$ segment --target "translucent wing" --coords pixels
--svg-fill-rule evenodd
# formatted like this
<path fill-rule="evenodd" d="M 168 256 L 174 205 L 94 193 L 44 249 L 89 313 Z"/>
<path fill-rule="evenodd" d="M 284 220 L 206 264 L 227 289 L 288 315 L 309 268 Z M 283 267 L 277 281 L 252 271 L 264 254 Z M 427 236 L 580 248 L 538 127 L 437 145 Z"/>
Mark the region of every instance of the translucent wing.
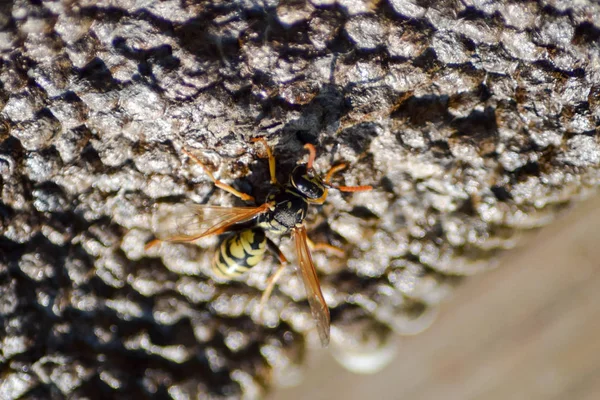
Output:
<path fill-rule="evenodd" d="M 328 345 L 330 336 L 330 315 L 328 307 L 322 294 L 319 282 L 308 246 L 306 230 L 303 226 L 293 230 L 300 271 L 303 279 L 308 301 L 310 306 L 313 317 L 315 319 L 322 346 L 325 347 Z"/>
<path fill-rule="evenodd" d="M 154 223 L 154 229 L 159 240 L 150 242 L 146 247 L 148 248 L 156 244 L 161 241 L 178 242 L 191 242 L 212 235 L 223 233 L 232 225 L 248 221 L 269 210 L 268 203 L 257 207 L 223 207 L 207 205 L 187 204 L 181 204 L 157 214 Z"/>

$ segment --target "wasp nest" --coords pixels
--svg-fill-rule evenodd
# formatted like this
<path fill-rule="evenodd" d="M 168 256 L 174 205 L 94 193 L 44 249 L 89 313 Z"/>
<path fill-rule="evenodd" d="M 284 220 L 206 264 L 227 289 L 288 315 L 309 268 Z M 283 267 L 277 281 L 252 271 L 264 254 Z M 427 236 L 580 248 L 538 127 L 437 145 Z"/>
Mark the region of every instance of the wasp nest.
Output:
<path fill-rule="evenodd" d="M 393 333 L 412 334 L 429 325 L 436 307 L 463 277 L 488 269 L 497 255 L 514 244 L 519 233 L 545 224 L 574 199 L 595 190 L 599 182 L 600 6 L 594 2 L 435 2 L 415 0 L 359 1 L 97 1 L 77 0 L 58 2 L 4 2 L 0 7 L 0 185 L 0 398 L 254 398 L 263 396 L 272 385 L 289 383 L 301 365 L 306 344 L 317 343 L 302 284 L 290 267 L 259 318 L 256 313 L 258 301 L 276 262 L 270 257 L 242 278 L 228 282 L 210 279 L 210 259 L 217 237 L 195 246 L 166 244 L 145 252 L 144 244 L 152 238 L 152 217 L 157 203 L 167 207 L 187 201 L 227 206 L 239 203 L 217 189 L 198 166 L 188 163 L 180 151 L 183 146 L 201 157 L 219 178 L 262 200 L 269 190 L 269 169 L 251 138 L 263 136 L 274 146 L 280 180 L 303 158 L 302 144 L 314 143 L 318 151 L 315 165 L 321 172 L 342 161 L 350 166 L 335 179 L 348 185 L 374 185 L 374 191 L 352 194 L 332 192 L 325 206 L 312 207 L 306 222 L 312 240 L 342 247 L 344 258 L 315 252 L 314 258 L 332 318 L 332 347 L 376 351 Z M 293 246 L 283 237 L 280 246 L 293 262 Z"/>

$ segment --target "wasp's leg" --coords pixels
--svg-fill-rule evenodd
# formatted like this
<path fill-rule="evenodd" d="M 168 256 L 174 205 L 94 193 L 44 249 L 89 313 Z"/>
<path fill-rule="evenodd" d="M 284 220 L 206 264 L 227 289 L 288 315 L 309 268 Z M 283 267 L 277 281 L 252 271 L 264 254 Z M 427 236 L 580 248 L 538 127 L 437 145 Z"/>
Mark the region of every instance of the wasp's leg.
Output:
<path fill-rule="evenodd" d="M 352 192 L 369 191 L 373 189 L 371 185 L 365 185 L 361 186 L 332 186 L 341 191 L 348 192 Z M 331 179 L 333 174 L 345 168 L 347 164 L 338 164 L 340 165 L 333 166 L 327 173 L 324 180 L 326 184 L 330 185 Z"/>
<path fill-rule="evenodd" d="M 269 298 L 277 282 L 281 276 L 288 262 L 286 258 L 274 242 L 267 237 L 267 246 L 270 252 L 276 255 L 281 265 L 278 268 L 274 274 L 270 276 L 267 282 L 267 286 L 262 294 L 261 299 L 259 305 L 259 312 L 262 316 L 262 311 L 264 310 L 264 306 Z"/>
<path fill-rule="evenodd" d="M 311 250 L 316 251 L 324 251 L 330 254 L 341 258 L 344 257 L 345 253 L 341 248 L 325 243 L 315 243 L 307 237 L 307 242 Z"/>
<path fill-rule="evenodd" d="M 244 201 L 249 201 L 254 202 L 255 200 L 253 196 L 247 194 L 237 190 L 231 186 L 222 182 L 214 177 L 212 173 L 199 159 L 184 148 L 181 150 L 191 159 L 202 167 L 205 172 L 214 183 L 218 187 L 230 193 Z"/>
<path fill-rule="evenodd" d="M 3 128 L 3 130 L 0 130 L 0 136 L 4 136 L 11 133 L 11 127 L 8 121 L 1 119 L 0 122 L 2 124 Z"/>
<path fill-rule="evenodd" d="M 162 242 L 162 241 L 158 239 L 154 239 L 146 243 L 145 247 L 144 245 L 144 250 L 146 250 L 146 251 L 153 247 L 154 247 Z"/>
<path fill-rule="evenodd" d="M 268 144 L 266 139 L 262 137 L 257 138 L 253 138 L 251 142 L 261 142 L 266 150 L 269 163 L 270 183 L 274 185 L 278 185 L 278 182 L 276 178 L 276 161 L 274 156 L 269 145 Z"/>

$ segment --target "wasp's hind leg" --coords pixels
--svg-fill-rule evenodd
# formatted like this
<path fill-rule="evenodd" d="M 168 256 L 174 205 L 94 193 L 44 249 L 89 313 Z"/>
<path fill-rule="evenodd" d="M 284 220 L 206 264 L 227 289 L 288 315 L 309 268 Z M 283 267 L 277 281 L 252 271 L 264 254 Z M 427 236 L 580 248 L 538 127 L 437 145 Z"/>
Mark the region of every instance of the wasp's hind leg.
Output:
<path fill-rule="evenodd" d="M 146 251 L 153 247 L 154 247 L 162 242 L 160 239 L 153 239 L 151 240 L 145 244 L 144 249 Z"/>
<path fill-rule="evenodd" d="M 336 246 L 326 243 L 315 243 L 307 237 L 307 242 L 311 250 L 316 251 L 323 251 L 329 254 L 329 255 L 333 255 L 342 258 L 344 257 L 345 253 L 342 249 Z"/>
<path fill-rule="evenodd" d="M 271 149 L 266 139 L 262 137 L 257 138 L 250 139 L 253 142 L 258 142 L 262 143 L 266 150 L 269 163 L 270 183 L 274 185 L 278 185 L 278 182 L 276 178 L 276 161 Z"/>
<path fill-rule="evenodd" d="M 280 265 L 274 274 L 270 276 L 267 281 L 267 285 L 261 297 L 258 310 L 259 310 L 259 315 L 261 315 L 265 305 L 269 298 L 277 282 L 281 276 L 288 262 L 286 258 L 274 242 L 267 237 L 267 247 L 271 253 L 272 253 L 279 259 Z"/>
<path fill-rule="evenodd" d="M 215 178 L 211 171 L 195 156 L 188 151 L 184 148 L 182 148 L 183 153 L 187 155 L 191 159 L 202 167 L 205 172 L 214 183 L 218 187 L 230 193 L 244 201 L 249 201 L 253 202 L 255 201 L 254 197 L 243 192 L 237 190 L 231 186 Z"/>

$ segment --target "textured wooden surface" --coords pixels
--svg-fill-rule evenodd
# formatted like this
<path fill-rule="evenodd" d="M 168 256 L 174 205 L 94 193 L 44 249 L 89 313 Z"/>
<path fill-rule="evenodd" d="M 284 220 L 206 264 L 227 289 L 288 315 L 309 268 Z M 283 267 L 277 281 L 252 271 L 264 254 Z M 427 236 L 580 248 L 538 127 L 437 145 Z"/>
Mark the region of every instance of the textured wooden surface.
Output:
<path fill-rule="evenodd" d="M 297 388 L 281 390 L 272 396 L 271 400 L 320 399 L 342 399 L 347 400 L 376 398 L 421 400 L 436 399 L 452 400 L 489 399 L 600 399 L 600 199 L 596 198 L 580 204 L 546 229 L 529 237 L 521 248 L 507 255 L 497 269 L 469 280 L 442 309 L 439 318 L 429 330 L 420 335 L 401 339 L 398 355 L 393 363 L 376 375 L 358 376 L 344 370 L 326 353 L 314 354 L 304 384 Z"/>
<path fill-rule="evenodd" d="M 339 274 L 343 260 L 314 253 L 324 293 L 335 300 L 335 319 L 348 321 L 359 312 L 368 332 L 374 325 L 413 330 L 417 312 L 438 307 L 437 296 L 422 293 L 445 293 L 455 274 L 472 274 L 506 245 L 505 237 L 545 223 L 566 202 L 592 187 L 600 188 L 600 89 L 599 59 L 600 5 L 599 0 L 553 1 L 298 0 L 288 1 L 232 0 L 118 0 L 0 1 L 0 396 L 1 400 L 75 398 L 258 398 L 274 366 L 297 365 L 305 343 L 302 337 L 312 322 L 304 300 L 305 289 L 289 267 L 259 319 L 257 309 L 273 257 L 231 283 L 215 279 L 210 263 L 217 237 L 192 246 L 166 244 L 143 250 L 155 232 L 158 211 L 180 203 L 237 204 L 181 152 L 183 146 L 205 161 L 218 178 L 262 200 L 270 191 L 268 167 L 260 145 L 249 140 L 266 136 L 276 155 L 281 182 L 305 156 L 304 143 L 317 144 L 316 170 L 323 173 L 336 164 L 350 164 L 335 177 L 336 184 L 373 184 L 372 193 L 332 194 L 307 220 L 312 239 L 344 246 L 350 268 Z M 500 345 L 529 336 L 529 346 L 516 353 L 534 359 L 541 339 L 532 340 L 525 306 L 504 288 L 496 289 L 504 273 L 520 277 L 521 270 L 505 268 L 444 309 L 444 316 L 427 334 L 405 340 L 396 365 L 369 380 L 343 375 L 332 383 L 340 396 L 314 388 L 321 398 L 364 398 L 376 388 L 411 398 L 466 396 L 460 385 L 472 390 L 506 380 L 502 373 L 518 360 Z M 492 305 L 480 304 L 488 291 L 503 299 L 518 329 L 494 330 L 496 322 L 483 321 L 487 331 L 472 326 Z M 543 272 L 533 271 L 522 280 L 554 290 Z M 294 248 L 284 237 L 281 250 L 294 261 Z M 485 335 L 494 332 L 481 346 L 471 335 Z M 564 296 L 551 303 L 566 307 Z M 324 361 L 323 371 L 337 371 Z M 415 301 L 402 303 L 404 293 Z"/>

